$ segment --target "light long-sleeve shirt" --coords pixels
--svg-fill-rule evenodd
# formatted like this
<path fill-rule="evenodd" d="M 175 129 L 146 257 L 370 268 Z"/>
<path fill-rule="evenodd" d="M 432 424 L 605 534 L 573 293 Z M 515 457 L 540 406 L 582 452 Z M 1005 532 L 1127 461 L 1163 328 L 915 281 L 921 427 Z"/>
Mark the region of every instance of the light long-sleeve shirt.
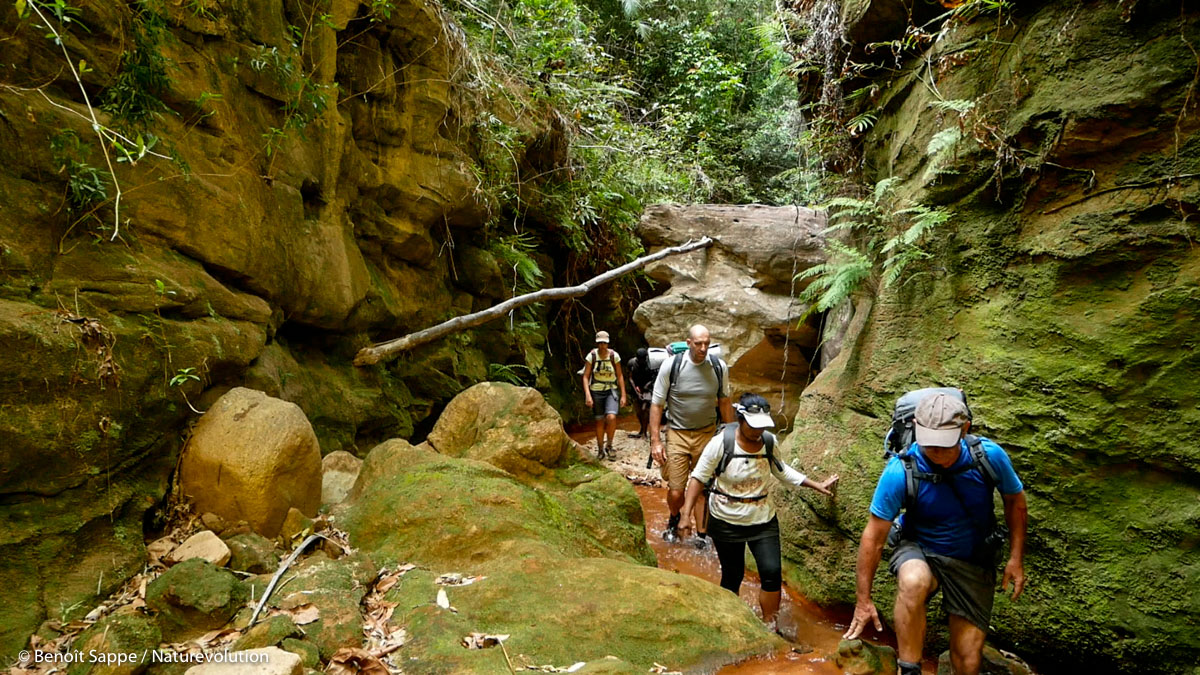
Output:
<path fill-rule="evenodd" d="M 734 457 L 716 481 L 715 487 L 726 494 L 740 498 L 754 497 L 768 492 L 772 476 L 779 481 L 798 487 L 802 486 L 807 476 L 780 461 L 782 471 L 767 459 L 765 444 L 753 453 L 736 441 L 735 454 L 747 454 L 755 457 Z M 737 525 L 755 525 L 765 523 L 775 517 L 775 510 L 770 497 L 753 502 L 732 501 L 722 494 L 712 493 L 708 499 L 708 508 L 711 515 L 726 522 Z M 705 447 L 691 476 L 707 486 L 723 453 L 723 434 L 718 434 Z M 779 460 L 777 446 L 774 455 Z"/>

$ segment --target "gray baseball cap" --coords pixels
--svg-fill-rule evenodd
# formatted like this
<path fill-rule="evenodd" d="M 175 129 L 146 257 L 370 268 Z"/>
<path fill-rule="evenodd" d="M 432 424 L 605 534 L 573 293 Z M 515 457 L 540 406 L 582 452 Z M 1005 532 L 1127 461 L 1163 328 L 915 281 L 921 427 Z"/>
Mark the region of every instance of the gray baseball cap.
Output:
<path fill-rule="evenodd" d="M 943 393 L 938 393 L 923 398 L 916 408 L 914 415 L 915 438 L 919 446 L 949 447 L 957 445 L 962 435 L 964 425 L 970 421 L 967 407 L 961 400 Z"/>

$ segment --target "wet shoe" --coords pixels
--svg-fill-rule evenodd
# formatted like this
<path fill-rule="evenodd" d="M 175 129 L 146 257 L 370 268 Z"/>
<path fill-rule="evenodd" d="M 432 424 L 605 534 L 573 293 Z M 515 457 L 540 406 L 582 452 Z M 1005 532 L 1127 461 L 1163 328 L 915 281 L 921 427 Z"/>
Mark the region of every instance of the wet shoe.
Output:
<path fill-rule="evenodd" d="M 704 550 L 708 548 L 708 541 L 706 533 L 697 533 L 696 537 L 693 539 L 692 544 L 695 548 L 700 550 Z"/>
<path fill-rule="evenodd" d="M 678 526 L 681 516 L 677 513 L 676 515 L 670 516 L 668 522 L 666 530 L 663 531 L 662 536 L 663 540 L 669 542 L 675 542 L 679 540 L 678 531 Z"/>
<path fill-rule="evenodd" d="M 642 433 L 633 433 L 631 432 L 627 434 L 627 438 L 635 439 L 639 439 L 646 438 L 646 434 Z"/>

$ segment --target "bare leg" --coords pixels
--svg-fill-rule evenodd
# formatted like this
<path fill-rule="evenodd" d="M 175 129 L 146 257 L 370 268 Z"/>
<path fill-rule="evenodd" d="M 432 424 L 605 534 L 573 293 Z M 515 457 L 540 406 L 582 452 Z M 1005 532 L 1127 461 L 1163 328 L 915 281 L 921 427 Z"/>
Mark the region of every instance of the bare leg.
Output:
<path fill-rule="evenodd" d="M 759 601 L 762 612 L 763 621 L 768 624 L 774 621 L 779 610 L 781 602 L 781 591 L 768 592 L 760 590 L 759 597 Z"/>
<path fill-rule="evenodd" d="M 914 663 L 920 663 L 924 643 L 926 628 L 926 601 L 937 588 L 937 582 L 926 561 L 911 558 L 902 564 L 897 575 L 898 591 L 894 611 L 895 630 L 899 647 L 898 652 L 899 660 Z"/>
<path fill-rule="evenodd" d="M 679 514 L 683 506 L 685 499 L 685 490 L 668 490 L 667 498 L 667 502 L 671 517 Z"/>
<path fill-rule="evenodd" d="M 986 632 L 963 617 L 952 613 L 949 617 L 949 623 L 951 638 L 951 661 L 955 675 L 978 675 L 981 666 L 982 650 L 986 636 Z"/>
<path fill-rule="evenodd" d="M 604 418 L 596 419 L 595 426 L 595 432 L 597 447 L 597 454 L 601 453 L 603 449 L 603 440 L 604 426 L 605 422 Z"/>
<path fill-rule="evenodd" d="M 605 419 L 606 423 L 606 432 L 607 440 L 606 447 L 612 445 L 614 434 L 615 436 L 616 422 L 616 415 L 608 414 Z"/>
<path fill-rule="evenodd" d="M 693 508 L 693 520 L 698 534 L 702 534 L 706 533 L 707 527 L 707 518 L 708 514 L 706 506 L 706 498 L 702 493 L 698 498 Z M 681 502 L 680 507 L 683 507 Z"/>

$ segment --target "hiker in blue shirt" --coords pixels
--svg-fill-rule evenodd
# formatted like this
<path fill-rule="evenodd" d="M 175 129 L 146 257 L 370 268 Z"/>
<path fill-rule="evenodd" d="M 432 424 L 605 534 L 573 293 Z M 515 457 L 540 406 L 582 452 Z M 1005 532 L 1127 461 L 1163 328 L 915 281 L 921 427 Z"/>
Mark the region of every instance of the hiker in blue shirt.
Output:
<path fill-rule="evenodd" d="M 854 640 L 872 622 L 877 631 L 883 628 L 871 596 L 871 585 L 886 541 L 895 547 L 888 568 L 897 577 L 898 589 L 894 611 L 900 675 L 919 675 L 926 625 L 926 602 L 940 589 L 943 594 L 943 605 L 949 618 L 953 672 L 959 675 L 978 674 L 993 604 L 996 558 L 1004 537 L 995 526 L 992 497 L 993 486 L 1001 492 L 1011 542 L 1010 555 L 1004 570 L 1001 588 L 1012 582 L 1014 600 L 1021 594 L 1025 581 L 1023 562 L 1027 510 L 1023 487 L 1005 451 L 989 440 L 966 436 L 971 423 L 965 403 L 940 392 L 920 400 L 913 417 L 916 441 L 908 451 L 909 459 L 894 456 L 886 466 L 876 488 L 858 552 L 856 606 L 852 622 L 843 637 Z M 981 451 L 978 460 L 966 441 L 976 440 Z M 892 523 L 904 506 L 904 514 L 895 528 Z"/>

